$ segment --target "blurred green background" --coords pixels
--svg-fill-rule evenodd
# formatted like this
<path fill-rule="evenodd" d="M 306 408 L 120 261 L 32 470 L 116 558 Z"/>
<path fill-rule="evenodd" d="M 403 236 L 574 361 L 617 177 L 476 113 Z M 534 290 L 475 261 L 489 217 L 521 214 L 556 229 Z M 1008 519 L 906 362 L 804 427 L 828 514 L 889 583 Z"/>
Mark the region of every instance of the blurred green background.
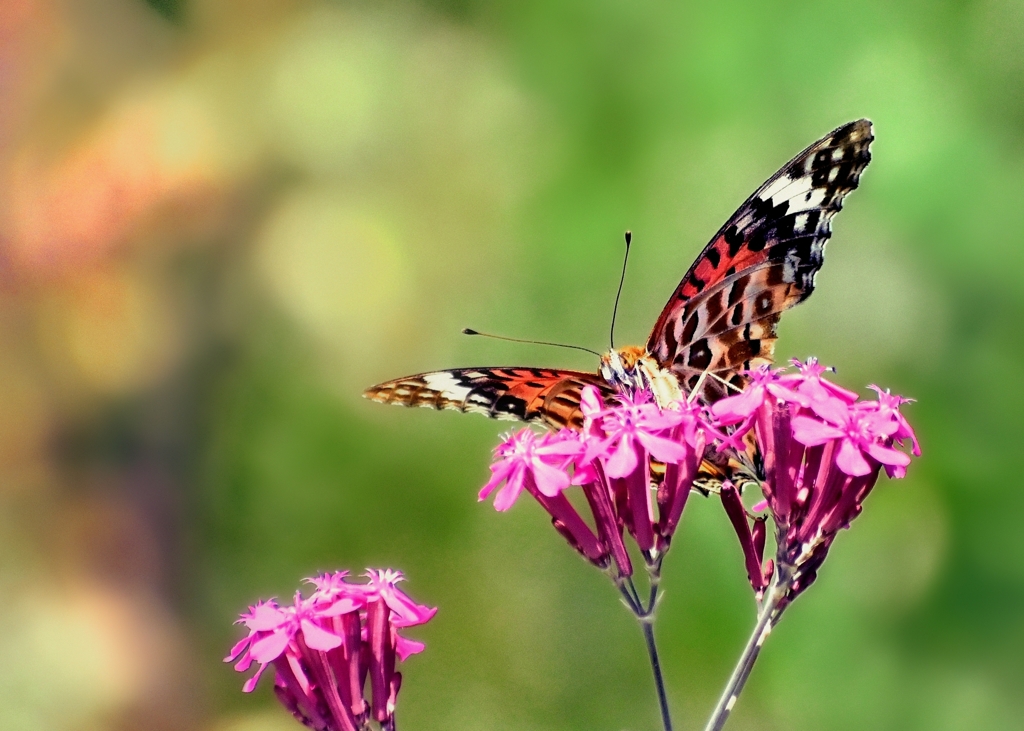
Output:
<path fill-rule="evenodd" d="M 460 337 L 463 326 L 604 348 L 625 228 L 634 230 L 634 250 L 620 314 L 619 341 L 640 343 L 687 265 L 738 203 L 788 158 L 836 125 L 865 115 L 876 122 L 874 161 L 840 216 L 815 296 L 782 320 L 780 357 L 818 355 L 851 388 L 876 382 L 920 400 L 908 410 L 926 453 L 904 482 L 879 485 L 853 530 L 840 536 L 818 582 L 776 628 L 729 729 L 1019 729 L 1024 708 L 1024 494 L 1014 465 L 1021 435 L 1024 286 L 1024 4 L 1018 0 L 942 2 L 673 2 L 650 0 L 347 2 L 277 0 L 7 0 L 0 3 L 0 500 L 0 728 L 16 731 L 283 731 L 296 727 L 264 684 L 252 698 L 240 693 L 242 678 L 220 661 L 240 631 L 230 623 L 256 597 L 290 596 L 300 578 L 322 569 L 397 566 L 409 574 L 408 592 L 441 611 L 418 635 L 429 649 L 408 663 L 398 714 L 403 729 L 655 729 L 656 708 L 640 632 L 605 578 L 575 557 L 531 502 L 500 515 L 475 500 L 501 425 L 476 417 L 385 408 L 359 399 L 364 386 L 408 373 L 463 364 L 596 366 L 583 354 Z M 678 729 L 701 727 L 754 619 L 739 548 L 717 501 L 694 499 L 669 557 L 657 632 Z"/>

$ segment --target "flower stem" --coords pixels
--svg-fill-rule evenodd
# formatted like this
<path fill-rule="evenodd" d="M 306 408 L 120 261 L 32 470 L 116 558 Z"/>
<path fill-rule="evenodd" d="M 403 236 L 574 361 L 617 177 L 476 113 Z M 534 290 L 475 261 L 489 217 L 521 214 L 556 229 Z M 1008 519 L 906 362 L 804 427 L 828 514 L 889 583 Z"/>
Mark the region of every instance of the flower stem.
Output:
<path fill-rule="evenodd" d="M 653 672 L 658 696 L 664 731 L 672 731 L 672 725 L 666 693 L 653 631 L 653 615 L 648 615 L 639 619 L 647 647 Z"/>
<path fill-rule="evenodd" d="M 640 624 L 644 637 L 654 677 L 664 731 L 672 731 L 672 726 L 666 692 L 653 631 L 654 616 L 658 600 L 658 591 L 660 575 L 656 567 L 649 567 L 650 591 L 648 606 L 645 606 L 630 576 L 617 578 L 615 582 L 627 606 L 632 612 Z"/>
<path fill-rule="evenodd" d="M 721 696 L 706 726 L 704 731 L 720 731 L 724 726 L 751 672 L 762 647 L 778 618 L 777 610 L 780 602 L 786 595 L 786 588 L 773 584 L 761 608 L 757 623 Z"/>

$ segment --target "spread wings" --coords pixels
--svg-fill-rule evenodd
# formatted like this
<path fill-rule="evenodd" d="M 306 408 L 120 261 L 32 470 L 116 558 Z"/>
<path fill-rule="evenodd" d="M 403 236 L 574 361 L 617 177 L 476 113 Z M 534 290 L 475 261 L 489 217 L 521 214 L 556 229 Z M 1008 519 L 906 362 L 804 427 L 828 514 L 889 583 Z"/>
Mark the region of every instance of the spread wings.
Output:
<path fill-rule="evenodd" d="M 445 370 L 409 376 L 373 386 L 363 395 L 378 402 L 409 406 L 419 406 L 483 414 L 492 418 L 525 421 L 540 421 L 556 429 L 566 426 L 580 428 L 583 418 L 580 405 L 582 388 L 588 385 L 596 386 L 606 399 L 616 392 L 599 374 L 564 370 L 512 367 L 489 368 L 485 367 Z"/>
<path fill-rule="evenodd" d="M 812 294 L 816 274 L 823 262 L 824 247 L 831 234 L 831 219 L 841 208 L 844 197 L 857 187 L 860 175 L 870 160 L 869 146 L 874 137 L 870 121 L 863 119 L 839 127 L 798 154 L 749 197 L 717 233 L 690 268 L 662 312 L 648 340 L 647 349 L 663 367 L 671 370 L 688 390 L 694 388 L 705 369 L 741 387 L 744 379 L 736 371 L 772 361 L 779 314 Z M 706 379 L 702 396 L 710 402 L 724 395 L 725 387 L 713 379 Z"/>
<path fill-rule="evenodd" d="M 793 158 L 747 199 L 711 240 L 683 278 L 654 326 L 646 347 L 662 367 L 672 371 L 686 390 L 694 389 L 705 370 L 741 388 L 745 380 L 737 371 L 772 361 L 780 313 L 812 294 L 815 276 L 823 262 L 824 247 L 831 234 L 831 221 L 869 162 L 873 131 L 869 120 L 858 120 L 837 128 Z M 363 395 L 379 402 L 486 414 L 492 418 L 542 422 L 554 428 L 581 425 L 580 399 L 583 386 L 595 385 L 607 399 L 616 391 L 596 373 L 513 367 L 454 369 L 410 376 L 370 387 Z M 725 386 L 715 379 L 705 379 L 701 396 L 709 403 L 725 394 Z"/>

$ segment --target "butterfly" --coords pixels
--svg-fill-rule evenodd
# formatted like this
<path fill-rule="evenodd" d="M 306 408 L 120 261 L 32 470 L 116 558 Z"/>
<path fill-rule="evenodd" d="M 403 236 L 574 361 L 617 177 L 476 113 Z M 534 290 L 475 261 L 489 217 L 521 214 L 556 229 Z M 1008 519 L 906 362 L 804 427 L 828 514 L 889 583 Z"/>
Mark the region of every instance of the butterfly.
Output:
<path fill-rule="evenodd" d="M 780 314 L 811 295 L 831 231 L 831 221 L 869 162 L 873 130 L 870 120 L 863 119 L 842 125 L 802 151 L 757 189 L 719 230 L 690 267 L 659 316 L 645 345 L 614 348 L 602 355 L 598 372 L 526 367 L 480 367 L 443 370 L 409 376 L 381 383 L 366 390 L 364 396 L 378 402 L 484 414 L 493 418 L 542 423 L 553 429 L 582 427 L 581 395 L 586 386 L 596 387 L 605 400 L 623 391 L 649 388 L 661 406 L 696 393 L 707 404 L 746 384 L 744 371 L 772 362 Z"/>

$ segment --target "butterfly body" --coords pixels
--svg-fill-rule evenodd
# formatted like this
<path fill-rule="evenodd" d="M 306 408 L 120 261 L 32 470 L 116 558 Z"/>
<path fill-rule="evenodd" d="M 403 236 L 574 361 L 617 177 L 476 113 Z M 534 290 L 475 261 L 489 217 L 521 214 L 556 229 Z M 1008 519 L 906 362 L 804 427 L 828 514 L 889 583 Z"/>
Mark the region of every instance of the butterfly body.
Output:
<path fill-rule="evenodd" d="M 556 369 L 509 367 L 462 368 L 408 376 L 371 387 L 363 395 L 378 402 L 480 413 L 496 418 L 542 423 L 553 428 L 582 426 L 581 390 L 594 385 L 606 400 L 618 393 L 650 389 L 663 409 L 694 393 L 708 404 L 745 384 L 744 371 L 773 361 L 777 324 L 782 313 L 811 295 L 831 231 L 831 221 L 847 194 L 857 187 L 861 173 L 869 161 L 873 131 L 869 120 L 860 120 L 841 126 L 805 149 L 756 190 L 720 229 L 690 267 L 660 315 L 645 346 L 629 346 L 604 353 L 597 373 Z"/>

